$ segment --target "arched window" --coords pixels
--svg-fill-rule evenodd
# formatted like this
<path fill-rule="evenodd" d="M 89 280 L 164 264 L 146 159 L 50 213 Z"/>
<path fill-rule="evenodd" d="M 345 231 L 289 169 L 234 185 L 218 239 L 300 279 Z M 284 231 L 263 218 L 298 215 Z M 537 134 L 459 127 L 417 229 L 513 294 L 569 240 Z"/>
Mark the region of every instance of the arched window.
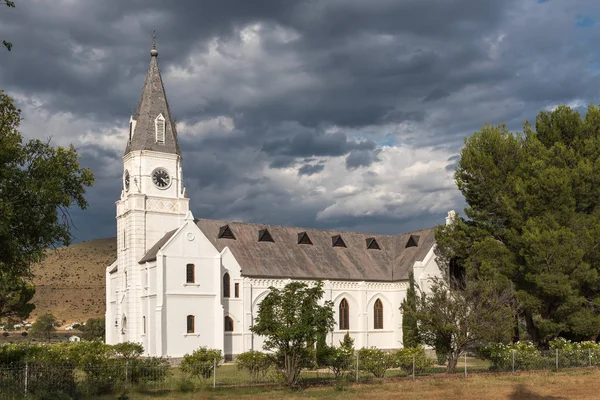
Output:
<path fill-rule="evenodd" d="M 143 316 L 143 334 L 146 334 L 146 318 L 147 317 Z"/>
<path fill-rule="evenodd" d="M 374 305 L 374 329 L 383 329 L 383 305 L 380 299 L 377 299 Z"/>
<path fill-rule="evenodd" d="M 225 316 L 224 323 L 225 332 L 233 332 L 234 328 L 234 324 L 233 320 L 229 316 Z"/>
<path fill-rule="evenodd" d="M 195 317 L 192 315 L 188 315 L 187 318 L 187 333 L 194 333 L 195 329 Z"/>
<path fill-rule="evenodd" d="M 187 264 L 186 267 L 186 283 L 195 283 L 195 265 L 193 264 Z"/>
<path fill-rule="evenodd" d="M 230 296 L 230 277 L 228 273 L 225 273 L 223 277 L 223 297 L 225 298 L 229 298 Z"/>
<path fill-rule="evenodd" d="M 349 306 L 347 301 L 344 297 L 340 303 L 339 308 L 339 329 L 342 330 L 348 330 L 349 328 Z"/>
<path fill-rule="evenodd" d="M 161 113 L 155 120 L 156 142 L 159 143 L 164 144 L 165 142 L 165 119 Z"/>

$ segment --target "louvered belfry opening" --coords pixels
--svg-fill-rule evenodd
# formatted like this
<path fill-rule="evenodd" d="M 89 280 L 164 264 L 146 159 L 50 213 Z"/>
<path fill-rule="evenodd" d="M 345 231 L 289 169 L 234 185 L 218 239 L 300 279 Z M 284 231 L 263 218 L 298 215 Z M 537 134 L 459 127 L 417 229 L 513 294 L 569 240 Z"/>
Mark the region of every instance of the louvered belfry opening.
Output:
<path fill-rule="evenodd" d="M 378 243 L 375 238 L 367 238 L 366 241 L 366 245 L 367 249 L 375 249 L 379 250 L 381 249 Z"/>
<path fill-rule="evenodd" d="M 265 228 L 260 230 L 259 229 L 258 241 L 261 242 L 274 242 L 274 240 L 269 231 Z"/>
<path fill-rule="evenodd" d="M 417 235 L 411 235 L 408 240 L 406 245 L 405 248 L 414 247 L 418 247 L 419 239 L 420 237 Z"/>
<path fill-rule="evenodd" d="M 302 244 L 313 245 L 313 244 L 311 240 L 306 231 L 298 233 L 298 244 Z"/>
<path fill-rule="evenodd" d="M 229 239 L 236 240 L 236 238 L 233 232 L 229 226 L 230 225 L 225 225 L 219 228 L 219 230 L 218 239 Z"/>
<path fill-rule="evenodd" d="M 342 235 L 335 235 L 333 236 L 332 237 L 332 247 L 347 247 L 344 241 L 341 236 Z"/>

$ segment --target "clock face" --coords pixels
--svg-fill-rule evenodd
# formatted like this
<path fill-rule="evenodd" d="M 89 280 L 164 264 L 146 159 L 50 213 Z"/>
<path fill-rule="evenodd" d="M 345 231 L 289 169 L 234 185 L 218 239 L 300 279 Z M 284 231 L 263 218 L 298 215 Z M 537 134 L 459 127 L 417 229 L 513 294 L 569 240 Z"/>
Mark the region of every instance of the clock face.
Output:
<path fill-rule="evenodd" d="M 126 169 L 124 177 L 124 182 L 125 190 L 128 191 L 130 186 L 130 175 L 128 171 Z"/>
<path fill-rule="evenodd" d="M 153 171 L 152 176 L 152 180 L 155 186 L 159 188 L 160 189 L 165 189 L 170 186 L 171 180 L 169 173 L 164 169 L 162 168 L 158 168 Z"/>

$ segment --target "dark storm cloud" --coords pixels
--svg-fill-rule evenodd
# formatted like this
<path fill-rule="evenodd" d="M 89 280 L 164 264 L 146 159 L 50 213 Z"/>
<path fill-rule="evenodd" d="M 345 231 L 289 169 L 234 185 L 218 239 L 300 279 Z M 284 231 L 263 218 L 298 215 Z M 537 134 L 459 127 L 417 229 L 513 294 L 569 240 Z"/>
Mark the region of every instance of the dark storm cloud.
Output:
<path fill-rule="evenodd" d="M 114 235 L 114 201 L 120 195 L 123 147 L 105 139 L 103 128 L 125 127 L 130 112 L 135 110 L 148 63 L 152 28 L 157 30 L 161 66 L 171 108 L 179 123 L 189 126 L 224 115 L 232 121 L 232 131 L 214 132 L 212 128 L 191 128 L 180 135 L 186 183 L 196 217 L 235 218 L 274 223 L 394 231 L 431 225 L 441 219 L 439 212 L 416 211 L 411 217 L 393 207 L 385 217 L 347 216 L 329 220 L 316 219 L 316 214 L 336 202 L 326 196 L 335 190 L 335 180 L 324 182 L 331 187 L 311 188 L 303 202 L 269 174 L 269 167 L 283 173 L 286 168 L 297 168 L 296 178 L 327 175 L 326 161 L 339 156 L 348 173 L 363 172 L 374 177 L 371 185 L 378 186 L 384 177 L 371 170 L 390 160 L 382 156 L 380 146 L 443 149 L 451 154 L 459 152 L 463 138 L 480 129 L 484 122 L 505 123 L 516 130 L 524 119 L 533 120 L 539 110 L 562 103 L 599 101 L 597 25 L 591 16 L 600 13 L 600 4 L 581 0 L 541 3 L 534 0 L 409 0 L 237 1 L 233 0 L 123 1 L 21 1 L 15 9 L 0 10 L 0 38 L 14 42 L 13 51 L 0 54 L 0 87 L 16 95 L 23 109 L 43 109 L 46 116 L 67 113 L 63 129 L 54 128 L 64 140 L 78 141 L 83 132 L 71 127 L 70 120 L 94 121 L 86 142 L 77 144 L 83 164 L 92 167 L 98 180 L 89 193 L 91 210 L 73 215 L 96 222 L 82 224 L 82 238 Z M 260 41 L 249 46 L 239 32 L 253 24 L 261 25 Z M 413 185 L 425 192 L 440 188 L 415 179 Z M 451 171 L 459 160 L 451 157 L 444 167 Z M 237 50 L 251 48 L 248 54 Z"/>
<path fill-rule="evenodd" d="M 314 165 L 308 164 L 304 165 L 298 169 L 298 175 L 304 175 L 309 176 L 320 172 L 324 169 L 324 165 L 320 164 Z"/>

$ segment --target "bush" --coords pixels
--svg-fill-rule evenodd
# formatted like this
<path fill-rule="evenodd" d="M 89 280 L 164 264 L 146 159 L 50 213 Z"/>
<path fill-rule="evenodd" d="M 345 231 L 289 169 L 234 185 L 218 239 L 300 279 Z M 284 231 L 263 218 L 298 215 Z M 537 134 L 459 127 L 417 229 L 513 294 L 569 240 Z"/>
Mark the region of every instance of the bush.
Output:
<path fill-rule="evenodd" d="M 343 341 L 340 341 L 340 347 L 328 347 L 328 350 L 325 352 L 326 356 L 323 361 L 325 366 L 329 367 L 332 371 L 336 379 L 342 378 L 345 371 L 353 371 L 356 361 L 354 354 L 354 341 L 350 336 L 347 332 L 344 337 Z"/>
<path fill-rule="evenodd" d="M 190 354 L 185 354 L 180 366 L 182 372 L 187 373 L 200 379 L 207 379 L 212 376 L 215 362 L 216 360 L 216 366 L 218 367 L 222 359 L 221 349 L 210 349 L 206 347 L 201 347 Z"/>
<path fill-rule="evenodd" d="M 182 377 L 182 378 L 176 381 L 176 391 L 184 393 L 188 392 L 192 392 L 195 388 L 194 382 L 188 377 Z"/>
<path fill-rule="evenodd" d="M 391 355 L 381 350 L 372 347 L 371 349 L 365 348 L 360 349 L 358 354 L 359 360 L 359 370 L 372 373 L 376 378 L 384 378 L 386 371 L 394 365 L 394 357 Z"/>
<path fill-rule="evenodd" d="M 434 361 L 426 355 L 425 350 L 421 344 L 420 346 L 409 348 L 404 348 L 399 350 L 394 354 L 395 366 L 401 369 L 408 374 L 412 374 L 413 370 L 413 360 L 414 364 L 415 373 L 421 373 L 433 367 Z"/>
<path fill-rule="evenodd" d="M 272 358 L 265 353 L 258 351 L 251 350 L 239 355 L 236 360 L 236 365 L 238 370 L 244 370 L 248 372 L 253 383 L 255 383 L 263 379 L 266 375 L 273 362 Z"/>
<path fill-rule="evenodd" d="M 507 371 L 513 369 L 513 350 L 514 352 L 514 366 L 515 370 L 532 370 L 547 367 L 552 360 L 543 357 L 541 353 L 532 342 L 518 342 L 509 345 L 499 344 L 494 344 L 483 347 L 478 351 L 479 355 L 491 361 L 492 365 L 490 367 L 491 370 L 502 370 Z"/>

